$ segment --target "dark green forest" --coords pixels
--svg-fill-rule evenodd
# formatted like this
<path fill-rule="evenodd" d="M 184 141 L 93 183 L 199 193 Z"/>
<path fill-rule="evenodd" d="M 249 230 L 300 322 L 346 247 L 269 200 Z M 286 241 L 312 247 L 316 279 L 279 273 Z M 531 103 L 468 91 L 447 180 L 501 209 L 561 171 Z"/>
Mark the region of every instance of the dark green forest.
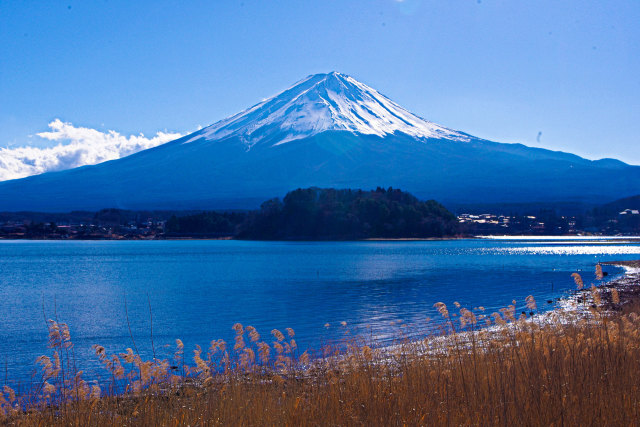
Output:
<path fill-rule="evenodd" d="M 166 227 L 166 234 L 169 236 L 206 236 L 211 237 L 234 236 L 238 233 L 245 221 L 247 214 L 242 212 L 224 212 L 207 211 L 181 216 L 173 215 L 167 220 Z"/>
<path fill-rule="evenodd" d="M 454 215 L 435 200 L 421 201 L 412 195 L 397 189 L 387 189 L 379 188 L 373 191 L 308 188 L 291 191 L 282 199 L 272 199 L 264 202 L 259 210 L 243 213 L 229 213 L 207 212 L 180 217 L 172 216 L 166 224 L 167 235 L 175 234 L 188 235 L 204 234 L 211 235 L 231 235 L 241 239 L 274 240 L 341 240 L 375 238 L 422 238 L 451 236 L 459 233 L 459 225 Z"/>

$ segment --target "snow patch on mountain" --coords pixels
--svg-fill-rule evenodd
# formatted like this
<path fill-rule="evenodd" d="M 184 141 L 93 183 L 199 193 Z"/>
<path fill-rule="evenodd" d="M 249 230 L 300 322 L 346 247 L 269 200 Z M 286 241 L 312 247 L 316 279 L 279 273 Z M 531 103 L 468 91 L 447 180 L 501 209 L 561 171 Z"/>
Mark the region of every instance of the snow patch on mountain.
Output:
<path fill-rule="evenodd" d="M 347 75 L 333 72 L 332 73 L 311 75 L 275 96 L 259 103 L 248 109 L 203 129 L 183 143 L 188 143 L 202 138 L 211 141 L 235 137 L 240 139 L 249 147 L 259 143 L 278 145 L 312 136 L 325 131 L 346 131 L 358 134 L 383 136 L 396 133 L 403 133 L 416 138 L 433 138 L 460 141 L 470 141 L 469 136 L 425 120 L 409 112 L 374 89 Z"/>

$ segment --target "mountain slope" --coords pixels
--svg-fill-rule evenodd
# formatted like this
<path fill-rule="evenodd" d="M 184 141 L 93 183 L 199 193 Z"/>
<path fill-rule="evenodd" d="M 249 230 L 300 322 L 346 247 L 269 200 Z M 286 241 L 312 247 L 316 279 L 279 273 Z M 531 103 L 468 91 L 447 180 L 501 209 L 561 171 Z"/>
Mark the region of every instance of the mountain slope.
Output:
<path fill-rule="evenodd" d="M 636 195 L 611 202 L 601 207 L 610 211 L 619 212 L 625 210 L 625 209 L 640 210 L 640 195 Z"/>
<path fill-rule="evenodd" d="M 106 207 L 187 209 L 214 208 L 252 208 L 268 198 L 282 195 L 298 187 L 374 188 L 378 186 L 401 188 L 421 198 L 434 198 L 446 203 L 558 201 L 585 201 L 604 202 L 640 192 L 640 168 L 612 160 L 590 161 L 571 154 L 527 147 L 519 144 L 502 144 L 484 140 L 428 122 L 410 113 L 376 91 L 350 77 L 335 73 L 310 76 L 289 89 L 238 114 L 172 142 L 117 160 L 95 165 L 0 183 L 0 210 L 47 210 L 98 209 Z"/>
<path fill-rule="evenodd" d="M 448 129 L 415 116 L 375 90 L 348 76 L 334 72 L 326 74 L 311 75 L 279 94 L 248 109 L 197 132 L 184 143 L 188 143 L 203 138 L 207 140 L 216 140 L 232 137 L 238 138 L 248 147 L 258 144 L 273 144 L 277 145 L 315 135 L 327 131 L 345 131 L 367 135 L 376 135 L 381 137 L 398 132 L 421 138 L 444 138 L 460 141 L 469 140 L 468 136 Z"/>

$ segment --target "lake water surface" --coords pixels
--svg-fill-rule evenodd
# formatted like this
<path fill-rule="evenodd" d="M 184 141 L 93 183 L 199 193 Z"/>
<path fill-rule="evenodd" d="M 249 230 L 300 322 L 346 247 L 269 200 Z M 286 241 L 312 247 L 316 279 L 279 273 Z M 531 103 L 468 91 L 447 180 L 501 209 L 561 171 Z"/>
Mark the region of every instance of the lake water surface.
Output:
<path fill-rule="evenodd" d="M 188 357 L 196 343 L 206 349 L 211 339 L 234 337 L 231 327 L 235 322 L 255 326 L 266 340 L 272 328 L 292 327 L 301 348 L 315 348 L 345 333 L 364 334 L 386 343 L 396 334 L 398 322 L 421 324 L 427 316 L 436 316 L 432 305 L 440 301 L 450 304 L 456 301 L 469 308 L 483 305 L 489 313 L 510 304 L 515 299 L 520 313 L 527 295 L 535 296 L 540 309 L 552 309 L 555 303 L 546 303 L 571 291 L 575 287 L 570 273 L 581 272 L 587 284 L 594 282 L 594 265 L 600 261 L 640 259 L 640 244 L 621 241 L 533 240 L 496 240 L 321 242 L 174 241 L 0 241 L 0 362 L 9 379 L 27 382 L 36 357 L 47 352 L 47 333 L 45 318 L 57 318 L 70 325 L 77 361 L 84 370 L 93 370 L 98 366 L 90 345 L 103 344 L 109 352 L 121 352 L 132 345 L 125 314 L 125 295 L 133 334 L 141 353 L 151 356 L 149 301 L 152 309 L 155 350 L 164 356 L 173 351 L 176 337 L 183 340 Z M 623 270 L 605 265 L 612 278 Z"/>

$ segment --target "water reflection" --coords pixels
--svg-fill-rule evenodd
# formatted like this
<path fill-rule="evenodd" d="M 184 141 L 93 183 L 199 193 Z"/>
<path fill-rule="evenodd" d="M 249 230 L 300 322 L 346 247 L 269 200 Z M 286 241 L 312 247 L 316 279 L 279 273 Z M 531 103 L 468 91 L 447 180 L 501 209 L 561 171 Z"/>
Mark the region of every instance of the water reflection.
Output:
<path fill-rule="evenodd" d="M 0 331 L 0 357 L 6 358 L 9 370 L 28 376 L 22 367 L 46 351 L 46 333 L 42 309 L 51 317 L 57 312 L 59 318 L 70 324 L 78 358 L 88 361 L 85 369 L 95 368 L 97 364 L 90 348 L 92 344 L 103 344 L 109 352 L 121 351 L 132 345 L 125 319 L 124 300 L 126 294 L 134 339 L 143 353 L 150 355 L 150 320 L 147 294 L 153 307 L 153 328 L 156 347 L 173 346 L 175 338 L 182 338 L 188 350 L 198 344 L 206 347 L 211 339 L 232 337 L 231 325 L 236 322 L 255 326 L 265 337 L 272 328 L 294 327 L 299 345 L 317 348 L 324 342 L 349 331 L 383 341 L 392 339 L 401 324 L 424 324 L 427 316 L 436 317 L 433 303 L 458 301 L 469 308 L 483 305 L 490 312 L 506 306 L 516 299 L 518 311 L 524 308 L 524 297 L 532 293 L 543 310 L 554 306 L 545 302 L 563 295 L 574 287 L 570 274 L 576 271 L 592 271 L 596 261 L 640 258 L 640 245 L 633 243 L 596 244 L 580 242 L 534 242 L 520 240 L 469 240 L 414 242 L 330 242 L 308 243 L 211 241 L 93 242 L 0 242 L 0 310 L 4 314 Z M 622 269 L 606 266 L 611 278 Z M 589 273 L 584 273 L 586 283 L 595 280 Z M 341 321 L 347 322 L 347 328 L 339 326 Z"/>

